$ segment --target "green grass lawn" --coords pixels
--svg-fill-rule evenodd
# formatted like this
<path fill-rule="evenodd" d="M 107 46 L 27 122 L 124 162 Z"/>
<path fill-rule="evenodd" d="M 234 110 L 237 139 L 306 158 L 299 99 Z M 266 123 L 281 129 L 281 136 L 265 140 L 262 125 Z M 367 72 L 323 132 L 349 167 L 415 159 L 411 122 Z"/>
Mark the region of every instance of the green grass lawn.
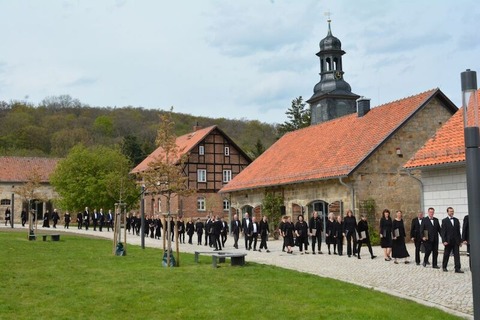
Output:
<path fill-rule="evenodd" d="M 126 257 L 112 256 L 112 241 L 62 234 L 60 242 L 27 241 L 26 232 L 0 232 L 0 260 L 1 264 L 0 289 L 0 319 L 213 319 L 436 319 L 456 319 L 456 317 L 446 314 L 439 310 L 346 283 L 275 267 L 249 263 L 243 267 L 231 267 L 228 263 L 215 270 L 211 266 L 211 257 L 201 257 L 199 265 L 194 263 L 193 255 L 182 254 L 180 268 L 165 268 L 161 266 L 161 250 L 128 246 Z"/>

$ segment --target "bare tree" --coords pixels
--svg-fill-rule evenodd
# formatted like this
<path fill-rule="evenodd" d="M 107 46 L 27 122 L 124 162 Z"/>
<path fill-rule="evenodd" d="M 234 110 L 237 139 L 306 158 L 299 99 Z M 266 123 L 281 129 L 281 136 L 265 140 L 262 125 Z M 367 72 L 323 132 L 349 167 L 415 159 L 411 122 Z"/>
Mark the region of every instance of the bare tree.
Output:
<path fill-rule="evenodd" d="M 166 228 L 168 245 L 167 246 L 167 265 L 170 265 L 171 236 L 170 235 L 171 200 L 173 197 L 186 196 L 192 194 L 193 190 L 188 189 L 187 182 L 188 178 L 184 173 L 185 163 L 188 155 L 183 152 L 184 150 L 179 148 L 176 142 L 176 137 L 174 129 L 175 124 L 172 119 L 172 109 L 160 116 L 160 126 L 157 133 L 156 143 L 160 150 L 157 154 L 156 158 L 149 163 L 147 169 L 141 173 L 142 178 L 146 191 L 153 194 L 160 194 L 165 197 L 167 206 L 167 219 Z M 179 264 L 178 241 L 178 230 L 176 233 L 177 267 Z"/>
<path fill-rule="evenodd" d="M 41 192 L 39 191 L 41 184 L 42 179 L 37 167 L 34 167 L 28 177 L 26 183 L 19 187 L 16 192 L 18 194 L 28 203 L 28 209 L 27 209 L 29 220 L 29 235 L 33 230 L 33 217 L 31 213 L 31 209 L 30 205 L 32 200 L 43 200 L 46 196 Z M 38 221 L 38 216 L 37 218 L 35 221 Z M 35 211 L 35 216 L 37 213 Z M 36 224 L 35 227 L 36 230 Z"/>

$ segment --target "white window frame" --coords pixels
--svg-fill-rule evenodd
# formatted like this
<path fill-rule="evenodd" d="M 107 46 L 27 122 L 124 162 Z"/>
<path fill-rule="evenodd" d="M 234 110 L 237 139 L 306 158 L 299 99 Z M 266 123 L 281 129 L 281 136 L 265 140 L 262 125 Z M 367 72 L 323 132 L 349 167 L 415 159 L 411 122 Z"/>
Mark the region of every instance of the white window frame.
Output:
<path fill-rule="evenodd" d="M 198 169 L 197 172 L 197 182 L 206 182 L 207 180 L 206 178 L 207 174 L 206 169 Z"/>
<path fill-rule="evenodd" d="M 231 181 L 232 177 L 232 170 L 223 170 L 223 182 L 226 183 L 230 181 Z"/>
<path fill-rule="evenodd" d="M 160 213 L 162 212 L 162 201 L 159 197 L 158 202 L 158 209 L 157 207 L 158 213 Z"/>
<path fill-rule="evenodd" d="M 199 155 L 204 155 L 205 153 L 205 147 L 202 145 L 200 145 L 199 148 Z"/>
<path fill-rule="evenodd" d="M 227 146 L 224 147 L 224 152 L 225 156 L 229 156 L 230 154 L 230 148 Z"/>
<path fill-rule="evenodd" d="M 230 209 L 230 201 L 227 199 L 223 199 L 223 211 L 229 211 Z"/>
<path fill-rule="evenodd" d="M 206 202 L 205 197 L 198 197 L 197 200 L 197 211 L 206 211 Z"/>

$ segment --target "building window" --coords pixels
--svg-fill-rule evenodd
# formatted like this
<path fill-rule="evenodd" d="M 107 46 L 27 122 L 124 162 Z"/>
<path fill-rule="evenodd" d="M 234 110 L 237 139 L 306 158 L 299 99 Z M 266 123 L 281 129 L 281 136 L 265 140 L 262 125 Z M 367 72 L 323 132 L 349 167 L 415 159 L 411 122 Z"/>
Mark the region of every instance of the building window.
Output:
<path fill-rule="evenodd" d="M 158 213 L 161 213 L 162 211 L 162 203 L 161 199 L 158 199 Z"/>
<path fill-rule="evenodd" d="M 206 170 L 204 169 L 200 169 L 198 170 L 197 171 L 197 181 L 200 182 L 206 182 Z"/>
<path fill-rule="evenodd" d="M 230 151 L 229 147 L 225 147 L 224 150 L 224 152 L 225 156 L 229 156 L 230 155 Z"/>
<path fill-rule="evenodd" d="M 7 206 L 11 205 L 11 200 L 9 199 L 1 199 L 0 201 L 0 205 L 7 205 Z"/>
<path fill-rule="evenodd" d="M 198 197 L 197 200 L 197 210 L 199 211 L 203 211 L 207 210 L 205 208 L 205 198 L 203 197 Z"/>
<path fill-rule="evenodd" d="M 229 211 L 230 207 L 230 203 L 228 199 L 224 199 L 223 202 L 223 210 L 225 211 Z"/>
<path fill-rule="evenodd" d="M 200 146 L 199 147 L 199 155 L 204 155 L 205 153 L 205 149 L 203 145 L 202 145 Z"/>
<path fill-rule="evenodd" d="M 232 178 L 232 171 L 230 170 L 223 170 L 223 182 L 229 182 Z"/>

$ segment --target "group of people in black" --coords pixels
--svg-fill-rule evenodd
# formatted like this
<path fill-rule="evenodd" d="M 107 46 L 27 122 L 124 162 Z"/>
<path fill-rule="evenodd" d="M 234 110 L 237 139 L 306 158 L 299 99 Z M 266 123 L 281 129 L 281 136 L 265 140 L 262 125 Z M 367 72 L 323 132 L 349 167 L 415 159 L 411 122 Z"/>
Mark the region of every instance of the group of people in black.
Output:
<path fill-rule="evenodd" d="M 361 259 L 360 253 L 362 245 L 365 244 L 368 248 L 372 259 L 376 258 L 371 247 L 368 223 L 366 217 L 362 215 L 361 220 L 357 223 L 356 219 L 351 210 L 348 210 L 344 219 L 340 215 L 336 217 L 334 213 L 329 213 L 328 218 L 325 224 L 325 233 L 323 221 L 315 211 L 307 224 L 304 219 L 303 215 L 299 215 L 295 224 L 291 220 L 290 216 L 284 216 L 279 228 L 284 240 L 282 251 L 286 249 L 288 254 L 293 254 L 293 247 L 298 246 L 301 254 L 308 253 L 309 238 L 312 242 L 312 254 L 323 254 L 321 248 L 323 231 L 325 235 L 325 240 L 328 250 L 328 254 L 332 254 L 332 246 L 334 255 L 342 256 L 344 240 L 347 239 L 347 253 L 348 257 L 355 256 L 359 259 Z"/>
<path fill-rule="evenodd" d="M 85 230 L 89 230 L 90 224 L 91 222 L 94 231 L 97 231 L 97 227 L 100 232 L 102 232 L 103 228 L 107 226 L 107 231 L 113 230 L 114 216 L 111 210 L 108 210 L 108 213 L 104 214 L 102 208 L 97 213 L 97 209 L 94 209 L 92 213 L 87 206 L 83 212 L 77 212 L 77 228 L 82 230 L 82 227 L 85 227 Z M 65 216 L 65 222 L 67 225 L 67 218 L 70 223 L 70 217 Z"/>
<path fill-rule="evenodd" d="M 264 250 L 268 253 L 271 251 L 268 248 L 267 241 L 269 233 L 269 226 L 268 221 L 266 216 L 262 217 L 258 223 L 256 217 L 251 218 L 247 212 L 241 222 L 236 214 L 234 215 L 231 224 L 232 235 L 234 239 L 234 248 L 239 249 L 238 243 L 241 233 L 244 237 L 245 247 L 246 250 L 250 250 L 257 251 L 257 246 L 259 236 L 260 238 L 260 243 L 258 251 L 261 252 Z"/>
<path fill-rule="evenodd" d="M 469 230 L 469 223 L 468 214 L 464 217 L 462 231 L 461 233 L 460 222 L 454 215 L 454 209 L 451 207 L 447 207 L 447 216 L 441 222 L 434 216 L 435 212 L 435 208 L 429 208 L 427 216 L 425 218 L 422 212 L 418 213 L 417 217 L 412 220 L 411 227 L 411 239 L 415 244 L 415 261 L 417 265 L 421 264 L 425 267 L 430 264 L 430 255 L 432 258 L 431 267 L 439 270 L 438 261 L 438 246 L 441 238 L 444 249 L 442 264 L 442 270 L 446 273 L 450 255 L 453 253 L 454 259 L 454 269 L 456 273 L 464 273 L 461 269 L 460 254 L 460 248 L 463 244 L 467 244 L 467 253 L 470 253 Z M 422 263 L 420 255 L 423 250 L 424 254 Z"/>

